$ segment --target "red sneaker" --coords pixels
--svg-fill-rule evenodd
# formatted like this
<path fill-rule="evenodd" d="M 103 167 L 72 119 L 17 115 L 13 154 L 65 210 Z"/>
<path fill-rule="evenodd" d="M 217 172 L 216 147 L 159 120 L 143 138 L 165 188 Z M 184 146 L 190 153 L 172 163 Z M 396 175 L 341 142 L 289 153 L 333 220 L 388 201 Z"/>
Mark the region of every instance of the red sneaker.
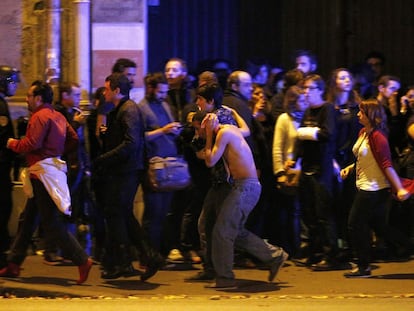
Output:
<path fill-rule="evenodd" d="M 79 271 L 79 279 L 77 280 L 77 284 L 79 285 L 83 283 L 87 280 L 89 273 L 93 264 L 93 262 L 89 257 L 86 262 L 78 267 Z"/>
<path fill-rule="evenodd" d="M 20 273 L 20 266 L 14 263 L 10 262 L 9 261 L 8 265 L 0 270 L 0 277 L 18 277 Z"/>

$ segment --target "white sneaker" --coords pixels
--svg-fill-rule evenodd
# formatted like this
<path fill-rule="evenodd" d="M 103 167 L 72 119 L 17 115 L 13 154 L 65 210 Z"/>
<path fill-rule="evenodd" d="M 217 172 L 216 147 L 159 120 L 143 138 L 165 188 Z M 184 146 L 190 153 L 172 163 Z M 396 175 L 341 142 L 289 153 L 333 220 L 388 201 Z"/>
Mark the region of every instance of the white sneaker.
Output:
<path fill-rule="evenodd" d="M 180 251 L 177 249 L 172 249 L 167 257 L 168 261 L 173 262 L 180 262 L 184 261 L 184 258 Z"/>

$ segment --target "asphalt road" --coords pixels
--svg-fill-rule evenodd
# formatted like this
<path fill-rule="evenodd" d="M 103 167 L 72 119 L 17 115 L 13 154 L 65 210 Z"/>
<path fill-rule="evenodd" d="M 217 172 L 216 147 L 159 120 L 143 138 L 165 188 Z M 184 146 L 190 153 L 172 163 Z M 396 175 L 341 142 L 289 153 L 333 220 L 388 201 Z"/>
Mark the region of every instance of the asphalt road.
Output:
<path fill-rule="evenodd" d="M 373 277 L 366 279 L 347 279 L 343 277 L 343 271 L 315 272 L 303 267 L 298 267 L 288 261 L 280 272 L 275 283 L 267 283 L 267 271 L 255 269 L 235 269 L 239 288 L 233 290 L 221 291 L 204 288 L 206 283 L 184 282 L 185 278 L 196 273 L 201 266 L 177 266 L 175 271 L 167 270 L 160 271 L 152 278 L 146 282 L 141 282 L 138 277 L 101 280 L 99 266 L 93 266 L 89 279 L 84 285 L 75 285 L 78 275 L 76 266 L 48 266 L 43 264 L 41 256 L 34 255 L 27 257 L 19 278 L 0 278 L 0 310 L 44 310 L 69 310 L 75 307 L 84 310 L 129 310 L 129 305 L 133 309 L 139 303 L 140 310 L 209 310 L 213 304 L 220 310 L 260 310 L 285 306 L 283 310 L 389 310 L 389 306 L 394 306 L 395 310 L 414 310 L 414 261 L 379 263 L 374 264 Z M 59 302 L 59 309 L 53 306 Z M 177 270 L 186 268 L 191 270 Z"/>

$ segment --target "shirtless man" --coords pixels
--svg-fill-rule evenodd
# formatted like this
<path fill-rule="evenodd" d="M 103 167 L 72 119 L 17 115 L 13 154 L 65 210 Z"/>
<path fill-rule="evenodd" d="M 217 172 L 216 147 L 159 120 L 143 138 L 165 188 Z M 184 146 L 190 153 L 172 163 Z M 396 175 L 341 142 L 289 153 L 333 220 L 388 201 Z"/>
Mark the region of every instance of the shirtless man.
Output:
<path fill-rule="evenodd" d="M 272 282 L 286 259 L 288 258 L 288 254 L 278 247 L 268 244 L 260 238 L 247 230 L 244 226 L 249 214 L 256 204 L 260 196 L 261 188 L 257 175 L 252 153 L 241 132 L 236 126 L 219 124 L 218 120 L 216 115 L 203 112 L 197 112 L 193 119 L 193 125 L 200 136 L 206 138 L 206 146 L 202 152 L 207 166 L 211 167 L 215 165 L 219 159 L 223 158 L 228 170 L 231 179 L 232 189 L 218 209 L 217 216 L 212 235 L 212 259 L 216 274 L 216 283 L 207 287 L 218 289 L 228 289 L 236 287 L 235 277 L 233 271 L 233 259 L 234 247 L 241 248 L 270 266 L 268 280 Z"/>

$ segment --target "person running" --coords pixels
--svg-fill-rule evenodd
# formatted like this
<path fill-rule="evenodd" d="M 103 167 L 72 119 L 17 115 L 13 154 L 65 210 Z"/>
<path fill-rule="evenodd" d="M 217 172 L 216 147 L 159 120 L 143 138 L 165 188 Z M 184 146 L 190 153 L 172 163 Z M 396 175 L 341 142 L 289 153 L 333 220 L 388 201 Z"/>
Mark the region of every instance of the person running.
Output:
<path fill-rule="evenodd" d="M 233 270 L 234 248 L 235 246 L 248 252 L 270 266 L 268 279 L 271 283 L 289 255 L 281 249 L 268 244 L 263 240 L 243 227 L 249 214 L 255 206 L 260 196 L 261 186 L 257 176 L 256 168 L 251 150 L 241 132 L 236 126 L 219 124 L 217 115 L 200 111 L 193 117 L 193 125 L 200 135 L 206 137 L 206 145 L 204 151 L 204 159 L 207 166 L 211 167 L 215 165 L 219 159 L 223 159 L 228 170 L 232 185 L 231 190 L 219 208 L 212 235 L 212 259 L 216 274 L 216 282 L 206 287 L 217 289 L 228 289 L 237 287 Z"/>

